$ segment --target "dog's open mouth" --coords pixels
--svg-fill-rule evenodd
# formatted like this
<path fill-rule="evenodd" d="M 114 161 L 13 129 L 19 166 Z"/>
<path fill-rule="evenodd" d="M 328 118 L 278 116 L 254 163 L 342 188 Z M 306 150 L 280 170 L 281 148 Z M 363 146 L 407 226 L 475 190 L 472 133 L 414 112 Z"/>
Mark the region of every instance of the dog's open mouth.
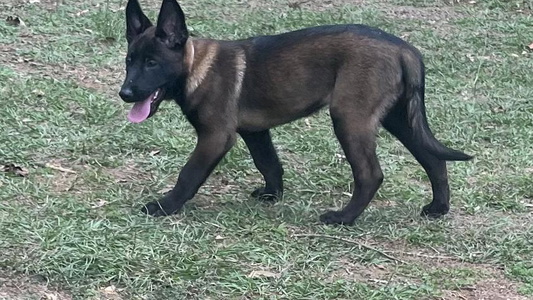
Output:
<path fill-rule="evenodd" d="M 136 102 L 130 111 L 127 117 L 130 122 L 135 123 L 139 123 L 147 119 L 153 115 L 157 111 L 158 107 L 162 100 L 164 95 L 164 89 L 159 88 L 150 95 L 147 99 L 142 101 Z"/>

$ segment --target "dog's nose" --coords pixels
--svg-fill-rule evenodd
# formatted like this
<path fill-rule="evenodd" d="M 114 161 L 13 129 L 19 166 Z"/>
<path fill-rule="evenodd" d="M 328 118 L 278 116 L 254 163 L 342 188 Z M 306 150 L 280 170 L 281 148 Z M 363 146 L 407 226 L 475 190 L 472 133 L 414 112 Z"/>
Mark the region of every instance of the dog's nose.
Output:
<path fill-rule="evenodd" d="M 133 91 L 132 89 L 127 87 L 124 87 L 120 90 L 119 95 L 124 101 L 126 101 L 131 100 L 131 99 L 133 96 Z"/>

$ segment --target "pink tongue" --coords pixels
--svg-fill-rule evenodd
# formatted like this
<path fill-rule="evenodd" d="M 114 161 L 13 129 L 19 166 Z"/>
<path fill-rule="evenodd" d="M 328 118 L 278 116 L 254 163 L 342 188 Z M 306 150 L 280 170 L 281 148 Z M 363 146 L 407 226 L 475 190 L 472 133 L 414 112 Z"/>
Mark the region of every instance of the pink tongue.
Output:
<path fill-rule="evenodd" d="M 135 123 L 139 123 L 147 119 L 151 111 L 151 100 L 152 96 L 149 97 L 149 98 L 141 102 L 136 102 L 130 111 L 127 117 L 130 122 Z"/>

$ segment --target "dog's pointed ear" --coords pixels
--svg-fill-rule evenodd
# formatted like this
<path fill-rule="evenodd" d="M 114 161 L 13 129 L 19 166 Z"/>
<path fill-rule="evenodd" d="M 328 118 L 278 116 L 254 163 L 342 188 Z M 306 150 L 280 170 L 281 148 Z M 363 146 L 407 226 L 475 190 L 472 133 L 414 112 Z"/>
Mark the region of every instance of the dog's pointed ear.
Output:
<path fill-rule="evenodd" d="M 151 22 L 142 11 L 140 6 L 138 0 L 129 0 L 126 7 L 126 22 L 127 26 L 126 31 L 126 36 L 128 43 L 131 43 L 138 35 L 142 33 L 148 28 L 152 26 Z"/>
<path fill-rule="evenodd" d="M 163 0 L 163 1 L 158 18 L 156 30 L 155 34 L 165 45 L 171 49 L 184 46 L 188 38 L 188 33 L 185 21 L 185 16 L 180 6 L 176 0 Z"/>

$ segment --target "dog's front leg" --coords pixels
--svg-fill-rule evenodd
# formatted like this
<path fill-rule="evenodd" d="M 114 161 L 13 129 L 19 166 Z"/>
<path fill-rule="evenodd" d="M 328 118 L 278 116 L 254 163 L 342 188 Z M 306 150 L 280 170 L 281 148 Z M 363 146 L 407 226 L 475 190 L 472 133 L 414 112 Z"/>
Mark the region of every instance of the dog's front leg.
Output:
<path fill-rule="evenodd" d="M 141 209 L 145 213 L 154 216 L 166 216 L 178 212 L 187 200 L 192 198 L 222 158 L 236 142 L 235 133 L 219 132 L 202 133 L 198 133 L 198 139 L 196 147 L 188 161 L 181 171 L 176 184 L 172 190 L 160 200 L 148 203 Z"/>

